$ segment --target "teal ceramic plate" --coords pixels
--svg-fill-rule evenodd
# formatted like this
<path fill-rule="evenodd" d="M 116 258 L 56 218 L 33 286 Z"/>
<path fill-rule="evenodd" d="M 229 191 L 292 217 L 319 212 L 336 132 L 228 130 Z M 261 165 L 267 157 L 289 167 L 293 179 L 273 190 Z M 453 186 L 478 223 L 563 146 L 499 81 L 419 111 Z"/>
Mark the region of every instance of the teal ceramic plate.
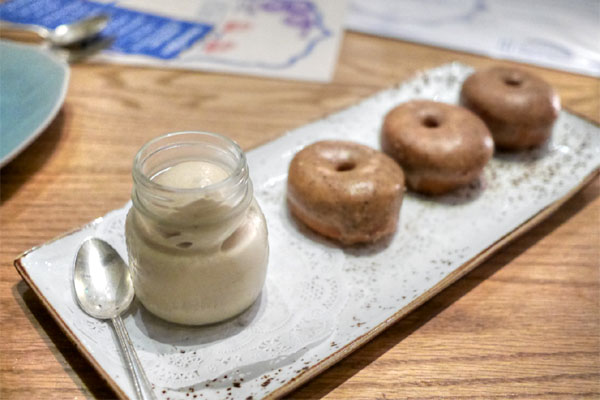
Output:
<path fill-rule="evenodd" d="M 0 167 L 4 166 L 41 134 L 54 118 L 62 106 L 67 90 L 69 78 L 69 68 L 67 64 L 46 50 L 37 46 L 19 44 L 8 41 L 0 41 Z"/>

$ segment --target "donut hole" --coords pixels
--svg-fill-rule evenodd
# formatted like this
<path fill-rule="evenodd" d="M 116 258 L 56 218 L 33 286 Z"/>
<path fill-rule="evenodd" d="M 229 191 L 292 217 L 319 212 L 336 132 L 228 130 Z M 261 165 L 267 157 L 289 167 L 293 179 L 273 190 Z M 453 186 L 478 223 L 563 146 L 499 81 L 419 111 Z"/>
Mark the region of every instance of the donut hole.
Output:
<path fill-rule="evenodd" d="M 344 172 L 353 170 L 356 166 L 356 163 L 352 161 L 343 161 L 336 166 L 336 171 L 340 172 Z"/>
<path fill-rule="evenodd" d="M 438 118 L 435 116 L 431 115 L 427 115 L 423 118 L 422 123 L 422 125 L 428 128 L 436 128 L 440 126 L 440 122 Z"/>
<path fill-rule="evenodd" d="M 503 81 L 504 83 L 509 86 L 517 87 L 521 86 L 522 82 L 522 81 L 521 77 L 514 75 L 504 76 Z"/>

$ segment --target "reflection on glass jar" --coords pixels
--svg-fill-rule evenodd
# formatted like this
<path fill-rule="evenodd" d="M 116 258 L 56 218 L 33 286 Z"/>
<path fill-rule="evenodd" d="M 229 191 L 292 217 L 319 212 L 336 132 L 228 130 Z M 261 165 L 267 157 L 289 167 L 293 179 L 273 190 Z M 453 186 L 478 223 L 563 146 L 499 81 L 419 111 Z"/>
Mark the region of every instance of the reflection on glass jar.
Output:
<path fill-rule="evenodd" d="M 245 156 L 237 144 L 222 135 L 197 132 L 179 132 L 165 135 L 151 141 L 141 148 L 134 160 L 133 173 L 134 185 L 132 195 L 133 206 L 127 216 L 125 231 L 132 277 L 137 297 L 148 310 L 160 317 L 171 322 L 196 325 L 218 322 L 237 315 L 251 305 L 259 295 L 265 280 L 268 257 L 267 227 L 263 214 L 254 197 Z"/>

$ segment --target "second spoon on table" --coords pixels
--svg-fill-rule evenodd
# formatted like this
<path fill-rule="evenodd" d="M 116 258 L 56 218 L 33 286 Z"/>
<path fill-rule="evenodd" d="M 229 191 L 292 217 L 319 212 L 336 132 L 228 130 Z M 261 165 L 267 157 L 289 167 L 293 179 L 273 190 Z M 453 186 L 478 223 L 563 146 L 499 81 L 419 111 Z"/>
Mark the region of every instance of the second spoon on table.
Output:
<path fill-rule="evenodd" d="M 109 19 L 107 15 L 102 14 L 67 24 L 62 24 L 53 29 L 51 29 L 38 25 L 13 23 L 4 21 L 0 22 L 0 29 L 5 30 L 34 32 L 52 46 L 65 47 L 71 46 L 93 38 L 99 34 L 104 29 L 108 23 Z"/>

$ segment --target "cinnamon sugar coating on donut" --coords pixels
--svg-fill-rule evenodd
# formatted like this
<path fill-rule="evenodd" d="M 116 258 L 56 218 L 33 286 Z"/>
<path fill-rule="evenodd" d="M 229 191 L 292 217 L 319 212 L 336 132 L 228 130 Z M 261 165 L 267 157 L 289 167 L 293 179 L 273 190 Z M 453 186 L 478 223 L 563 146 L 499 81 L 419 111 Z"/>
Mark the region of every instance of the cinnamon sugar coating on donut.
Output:
<path fill-rule="evenodd" d="M 537 76 L 526 71 L 515 68 L 497 66 L 485 70 L 477 71 L 466 79 L 462 87 L 460 99 L 462 104 L 477 114 L 486 124 L 492 133 L 496 146 L 501 149 L 512 150 L 520 150 L 537 146 L 547 141 L 551 134 L 553 125 L 560 111 L 560 100 L 555 90 L 546 82 Z"/>
<path fill-rule="evenodd" d="M 386 116 L 382 127 L 381 142 L 383 151 L 397 161 L 402 167 L 406 175 L 408 188 L 422 193 L 437 195 L 442 194 L 469 183 L 478 177 L 492 155 L 494 147 L 490 132 L 479 118 L 467 109 L 448 104 L 425 100 L 415 100 L 400 105 L 390 111 Z"/>
<path fill-rule="evenodd" d="M 404 175 L 401 169 L 391 158 L 380 152 L 363 145 L 347 141 L 327 140 L 311 144 L 296 154 L 290 164 L 287 189 L 287 201 L 291 213 L 314 231 L 347 245 L 359 243 L 373 242 L 391 234 L 396 230 L 399 212 L 404 192 Z"/>

